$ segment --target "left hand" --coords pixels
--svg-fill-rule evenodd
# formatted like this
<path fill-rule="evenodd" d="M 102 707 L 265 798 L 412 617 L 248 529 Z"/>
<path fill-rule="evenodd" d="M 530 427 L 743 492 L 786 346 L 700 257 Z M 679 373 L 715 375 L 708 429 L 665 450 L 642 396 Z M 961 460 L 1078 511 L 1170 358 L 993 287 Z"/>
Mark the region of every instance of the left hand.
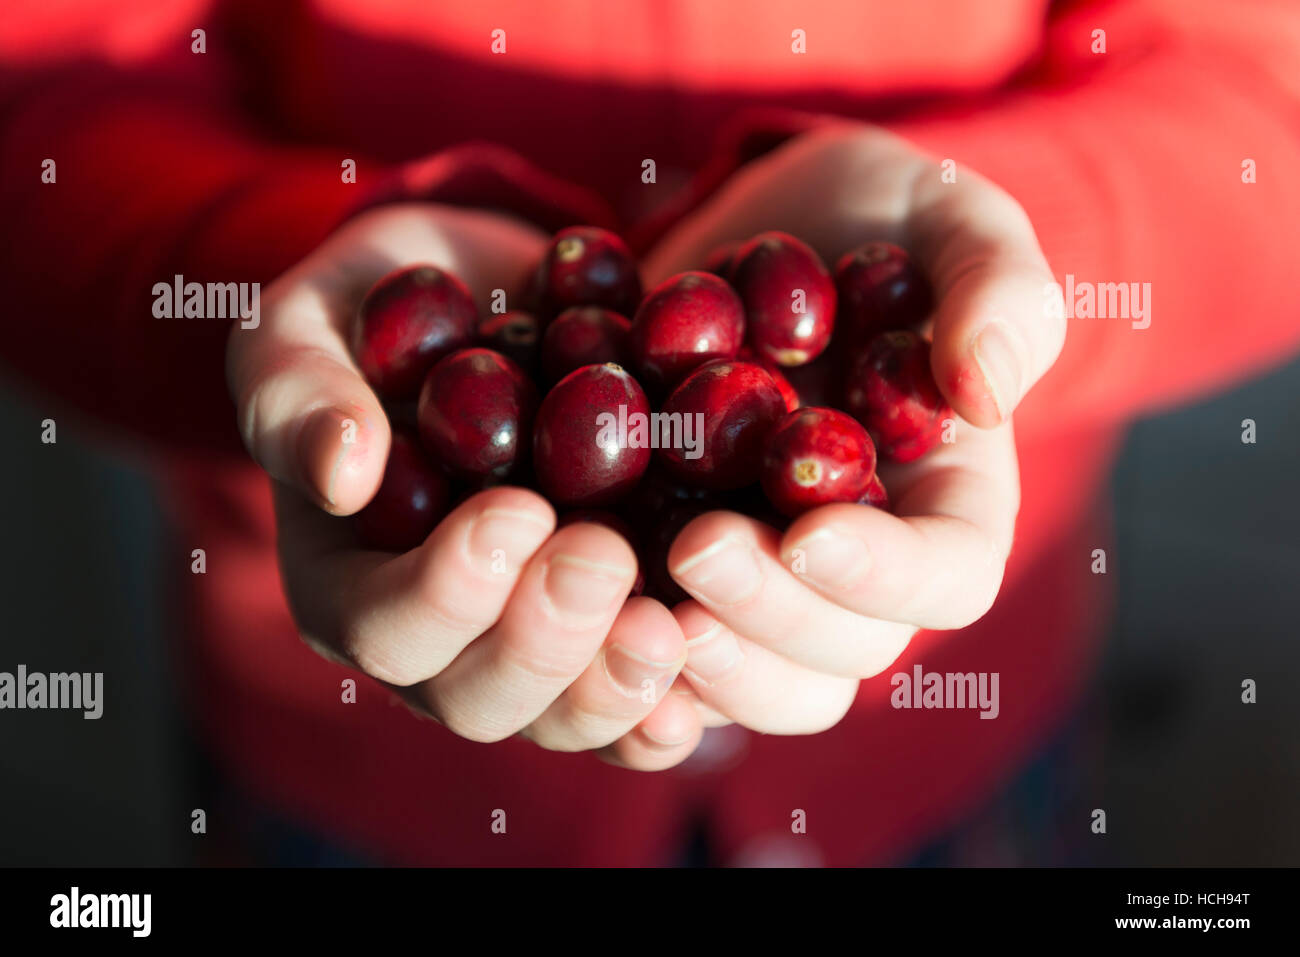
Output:
<path fill-rule="evenodd" d="M 889 239 L 911 252 L 934 286 L 932 370 L 958 417 L 956 440 L 907 465 L 881 464 L 894 513 L 852 504 L 825 505 L 802 516 L 783 534 L 759 521 L 731 512 L 709 512 L 683 529 L 669 553 L 669 571 L 692 597 L 673 611 L 690 645 L 685 674 L 706 724 L 736 722 L 762 733 L 811 734 L 836 725 L 852 703 L 860 679 L 877 675 L 897 659 L 918 629 L 961 629 L 983 616 L 998 595 L 1019 509 L 1018 466 L 1010 417 L 1025 394 L 1056 360 L 1064 343 L 1065 321 L 1044 307 L 1052 275 L 1024 210 L 1002 190 L 964 168 L 953 183 L 942 182 L 939 164 L 895 136 L 875 128 L 846 123 L 805 134 L 742 169 L 710 202 L 671 232 L 645 264 L 648 283 L 697 267 L 716 245 L 775 228 L 803 238 L 832 266 L 841 254 L 871 239 Z"/>

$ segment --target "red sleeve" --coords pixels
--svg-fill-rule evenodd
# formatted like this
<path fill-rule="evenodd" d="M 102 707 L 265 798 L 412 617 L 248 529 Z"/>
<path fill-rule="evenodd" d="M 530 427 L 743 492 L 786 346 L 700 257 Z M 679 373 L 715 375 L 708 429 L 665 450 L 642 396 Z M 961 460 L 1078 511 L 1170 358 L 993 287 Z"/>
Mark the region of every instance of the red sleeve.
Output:
<path fill-rule="evenodd" d="M 229 92 L 211 79 L 222 71 L 189 50 L 183 35 L 171 46 L 184 56 L 127 71 L 106 66 L 62 65 L 5 76 L 0 91 L 0 179 L 7 195 L 4 231 L 15 241 L 0 262 L 0 288 L 5 289 L 11 318 L 0 344 L 0 358 L 23 379 L 61 404 L 135 436 L 162 441 L 172 450 L 239 450 L 239 441 L 225 388 L 223 368 L 227 320 L 154 318 L 152 287 L 180 275 L 187 281 L 267 283 L 317 245 L 344 219 L 376 203 L 413 199 L 498 208 L 552 231 L 575 222 L 609 223 L 608 207 L 585 192 L 544 175 L 510 152 L 487 144 L 465 144 L 407 165 L 386 166 L 346 150 L 282 146 L 248 126 Z M 357 161 L 356 185 L 342 182 L 343 159 Z M 42 183 L 44 160 L 55 161 L 55 182 Z"/>
<path fill-rule="evenodd" d="M 1071 277 L 1080 308 L 1090 284 L 1123 283 L 1150 290 L 1149 319 L 1127 318 L 1070 318 L 1066 351 L 1017 413 L 1017 430 L 1058 429 L 1071 420 L 1114 421 L 1205 392 L 1286 359 L 1300 344 L 1300 312 L 1289 293 L 1296 270 L 1296 226 L 1300 218 L 1300 7 L 1291 0 L 1239 2 L 1147 2 L 1075 5 L 1049 23 L 1040 63 L 1009 89 L 957 107 L 882 123 L 941 160 L 947 158 L 1000 184 L 1026 208 L 1059 282 Z M 744 117 L 723 137 L 717 158 L 676 206 L 637 237 L 644 248 L 677 216 L 705 199 L 738 165 L 826 118 L 764 110 Z M 1106 53 L 1093 53 L 1094 30 L 1105 30 Z M 1253 161 L 1257 182 L 1243 183 L 1243 162 Z"/>

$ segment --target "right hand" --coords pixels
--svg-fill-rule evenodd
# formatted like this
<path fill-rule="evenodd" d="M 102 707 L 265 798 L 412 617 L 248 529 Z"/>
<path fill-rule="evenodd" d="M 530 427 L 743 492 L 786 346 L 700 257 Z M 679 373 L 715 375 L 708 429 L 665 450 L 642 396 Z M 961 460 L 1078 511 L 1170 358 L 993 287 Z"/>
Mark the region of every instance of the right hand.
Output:
<path fill-rule="evenodd" d="M 645 771 L 671 767 L 692 753 L 702 733 L 700 714 L 689 696 L 668 693 L 686 659 L 685 639 L 671 612 L 648 597 L 625 600 L 637 570 L 637 556 L 620 536 L 599 524 L 577 523 L 556 531 L 555 511 L 537 492 L 505 486 L 475 494 L 450 513 L 420 547 L 401 555 L 362 550 L 342 517 L 359 511 L 375 493 L 383 475 L 390 439 L 387 416 L 350 356 L 346 330 L 366 289 L 392 268 L 429 262 L 465 280 L 483 314 L 492 289 L 505 289 L 509 300 L 548 237 L 504 216 L 424 204 L 385 207 L 357 216 L 265 290 L 259 327 L 231 329 L 226 372 L 247 449 L 273 480 L 281 572 L 290 608 L 304 640 L 330 659 L 350 664 L 395 690 L 410 706 L 466 738 L 487 743 L 521 733 L 545 748 L 564 751 L 596 750 L 609 762 Z M 355 423 L 354 441 L 343 442 L 346 423 Z"/>

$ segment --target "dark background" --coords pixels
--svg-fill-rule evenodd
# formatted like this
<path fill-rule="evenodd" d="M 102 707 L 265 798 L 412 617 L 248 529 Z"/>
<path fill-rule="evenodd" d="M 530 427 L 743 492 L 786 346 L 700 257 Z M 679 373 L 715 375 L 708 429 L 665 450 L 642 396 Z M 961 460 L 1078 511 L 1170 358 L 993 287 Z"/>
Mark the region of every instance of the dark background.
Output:
<path fill-rule="evenodd" d="M 1300 463 L 1300 371 L 1300 361 L 1235 391 L 1133 426 L 1110 486 L 1119 538 L 1107 566 L 1119 585 L 1117 611 L 1089 718 L 1100 744 L 1092 764 L 1079 770 L 1083 806 L 1107 809 L 1108 834 L 1097 837 L 1097 862 L 1126 865 L 1294 865 L 1300 862 L 1299 656 L 1296 621 L 1300 620 L 1300 513 L 1295 500 Z M 60 420 L 57 445 L 40 444 L 40 421 L 51 413 L 10 389 L 0 392 L 0 433 L 6 437 L 7 467 L 0 474 L 0 500 L 9 503 L 10 522 L 0 592 L 5 618 L 0 670 L 103 671 L 110 703 L 100 721 L 84 721 L 79 711 L 2 711 L 0 727 L 0 865 L 167 865 L 192 863 L 199 840 L 190 833 L 190 809 L 197 805 L 199 767 L 169 675 L 164 562 L 190 562 L 188 549 L 170 541 L 148 477 L 136 464 L 82 441 L 71 420 Z M 1257 445 L 1235 445 L 1243 418 L 1257 420 Z M 1242 679 L 1258 681 L 1258 705 L 1240 703 Z"/>

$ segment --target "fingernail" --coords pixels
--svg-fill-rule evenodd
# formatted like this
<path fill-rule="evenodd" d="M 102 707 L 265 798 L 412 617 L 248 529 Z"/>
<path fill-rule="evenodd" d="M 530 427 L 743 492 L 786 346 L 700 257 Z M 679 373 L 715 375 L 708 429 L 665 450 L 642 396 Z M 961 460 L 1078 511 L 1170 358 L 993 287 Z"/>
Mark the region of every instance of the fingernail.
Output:
<path fill-rule="evenodd" d="M 658 662 L 650 660 L 615 643 L 606 649 L 603 657 L 607 675 L 620 691 L 628 697 L 645 697 L 650 691 L 652 703 L 660 701 L 674 680 L 682 662 Z"/>
<path fill-rule="evenodd" d="M 688 655 L 685 670 L 691 678 L 710 686 L 736 673 L 744 660 L 744 655 L 734 634 L 721 623 L 717 622 L 703 634 L 687 641 Z"/>
<path fill-rule="evenodd" d="M 741 603 L 756 594 L 762 583 L 762 574 L 752 547 L 740 541 L 724 538 L 683 561 L 673 571 L 673 575 L 688 590 L 716 604 L 729 605 Z"/>
<path fill-rule="evenodd" d="M 858 536 L 835 528 L 823 528 L 803 539 L 789 550 L 792 570 L 800 577 L 820 587 L 831 589 L 844 589 L 859 582 L 871 566 L 872 558 L 866 543 Z"/>
<path fill-rule="evenodd" d="M 469 532 L 468 545 L 471 558 L 485 573 L 504 574 L 516 573 L 549 536 L 553 528 L 546 517 L 529 511 L 500 508 L 487 508 L 476 517 Z"/>
<path fill-rule="evenodd" d="M 332 507 L 336 505 L 335 490 L 338 473 L 345 460 L 362 445 L 363 433 L 355 418 L 335 408 L 325 407 L 311 413 L 299 431 L 297 446 L 299 471 L 305 483 L 312 488 Z M 324 476 L 316 463 L 328 462 Z"/>
<path fill-rule="evenodd" d="M 602 616 L 607 613 L 616 602 L 620 602 L 626 597 L 635 574 L 634 570 L 623 566 L 594 561 L 579 557 L 562 554 L 551 558 L 546 570 L 545 591 L 551 602 L 558 611 L 581 619 Z"/>
<path fill-rule="evenodd" d="M 1000 415 L 1004 420 L 1021 398 L 1022 378 L 1021 348 L 1007 325 L 1002 320 L 992 320 L 977 337 L 974 349 L 974 357 L 984 376 L 987 386 Z"/>

